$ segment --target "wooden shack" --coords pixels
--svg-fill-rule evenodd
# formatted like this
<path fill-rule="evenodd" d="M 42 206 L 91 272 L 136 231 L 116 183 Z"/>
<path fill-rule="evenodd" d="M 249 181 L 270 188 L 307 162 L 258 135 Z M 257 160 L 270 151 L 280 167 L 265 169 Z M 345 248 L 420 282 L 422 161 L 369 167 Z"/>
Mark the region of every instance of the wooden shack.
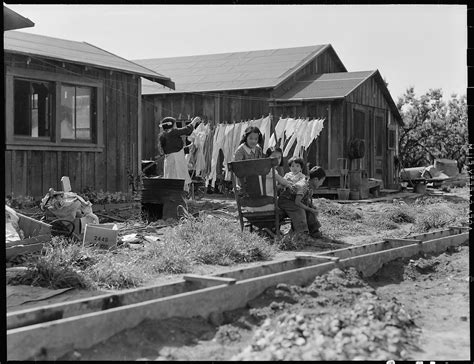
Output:
<path fill-rule="evenodd" d="M 273 128 L 280 117 L 296 117 L 325 118 L 323 131 L 308 149 L 307 158 L 312 165 L 321 165 L 331 174 L 337 175 L 339 167 L 338 158 L 347 158 L 348 142 L 355 137 L 364 139 L 366 154 L 362 160 L 353 162 L 352 168 L 364 170 L 367 177 L 382 179 L 386 188 L 396 183 L 392 157 L 396 154 L 398 125 L 403 121 L 381 76 L 378 71 L 348 72 L 331 44 L 303 47 L 182 57 L 139 60 L 134 61 L 153 70 L 160 70 L 171 77 L 176 83 L 175 90 L 143 81 L 143 157 L 151 158 L 157 154 L 156 138 L 157 134 L 156 121 L 166 116 L 186 118 L 187 115 L 201 115 L 213 122 L 229 122 L 252 119 L 273 114 Z"/>
<path fill-rule="evenodd" d="M 175 84 L 167 77 L 85 42 L 79 42 L 8 30 L 4 35 L 5 144 L 5 194 L 41 197 L 52 187 L 59 190 L 59 181 L 63 175 L 69 176 L 73 190 L 79 192 L 88 187 L 96 190 L 125 192 L 129 190 L 129 176 L 136 176 L 140 170 L 141 152 L 141 77 L 173 88 Z"/>

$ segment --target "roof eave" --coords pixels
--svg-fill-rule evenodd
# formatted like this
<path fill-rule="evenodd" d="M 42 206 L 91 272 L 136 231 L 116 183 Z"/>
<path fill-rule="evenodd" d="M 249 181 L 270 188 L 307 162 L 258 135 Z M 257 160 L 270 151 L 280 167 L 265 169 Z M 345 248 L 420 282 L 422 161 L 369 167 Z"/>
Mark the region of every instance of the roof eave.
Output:
<path fill-rule="evenodd" d="M 13 50 L 8 49 L 4 49 L 4 53 L 11 53 L 23 55 L 28 56 L 34 56 L 43 58 L 62 62 L 66 62 L 90 67 L 98 68 L 111 71 L 133 74 L 142 77 L 146 78 L 153 82 L 157 82 L 166 86 L 174 89 L 175 85 L 173 81 L 169 78 L 157 76 L 152 75 L 143 73 L 126 70 L 119 68 L 111 67 L 100 65 L 93 63 L 84 62 L 57 57 L 48 56 L 40 54 L 29 52 L 24 52 Z"/>
<path fill-rule="evenodd" d="M 12 10 L 4 6 L 4 31 L 6 31 L 25 28 L 34 27 L 35 23 Z"/>
<path fill-rule="evenodd" d="M 149 76 L 141 75 L 141 77 L 145 78 L 153 82 L 155 82 L 161 84 L 166 87 L 171 88 L 169 89 L 175 90 L 175 83 L 169 79 L 158 78 Z M 143 94 L 146 95 L 154 95 L 152 94 Z"/>
<path fill-rule="evenodd" d="M 305 98 L 301 98 L 277 99 L 271 99 L 272 102 L 290 102 L 295 101 L 293 102 L 313 101 L 327 101 L 339 99 L 344 99 L 344 96 L 333 96 L 331 97 L 317 97 Z"/>

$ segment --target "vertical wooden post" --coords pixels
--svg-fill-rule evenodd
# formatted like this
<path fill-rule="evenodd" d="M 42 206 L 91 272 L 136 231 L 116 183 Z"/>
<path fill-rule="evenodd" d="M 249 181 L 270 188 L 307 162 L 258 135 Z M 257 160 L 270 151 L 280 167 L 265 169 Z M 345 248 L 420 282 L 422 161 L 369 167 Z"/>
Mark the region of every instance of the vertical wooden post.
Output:
<path fill-rule="evenodd" d="M 331 159 L 332 157 L 331 148 L 332 150 L 332 121 L 331 103 L 329 103 L 328 110 L 328 170 L 331 169 L 332 165 Z"/>
<path fill-rule="evenodd" d="M 137 113 L 138 111 L 137 128 L 137 171 L 136 169 L 137 175 L 139 175 L 141 170 L 142 148 L 142 142 L 143 134 L 142 136 L 143 121 L 142 114 L 141 83 L 141 79 L 142 78 L 138 77 L 138 88 L 137 92 L 138 106 Z M 154 140 L 154 137 L 151 139 Z M 132 152 L 133 154 L 133 150 L 132 148 Z M 132 153 L 132 157 L 133 159 L 133 155 Z M 133 167 L 133 163 L 132 161 L 132 165 Z"/>

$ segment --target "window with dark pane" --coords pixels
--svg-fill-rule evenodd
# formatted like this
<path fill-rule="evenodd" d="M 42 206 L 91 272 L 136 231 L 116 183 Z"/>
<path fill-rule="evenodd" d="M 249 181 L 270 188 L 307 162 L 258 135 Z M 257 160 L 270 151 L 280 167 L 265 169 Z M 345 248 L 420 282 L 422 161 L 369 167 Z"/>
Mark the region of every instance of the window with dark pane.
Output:
<path fill-rule="evenodd" d="M 388 148 L 393 149 L 395 149 L 396 131 L 392 129 L 389 129 L 388 134 Z"/>
<path fill-rule="evenodd" d="M 96 96 L 95 89 L 90 87 L 62 84 L 61 87 L 60 134 L 62 140 L 68 140 L 93 141 L 93 129 L 95 125 L 96 111 L 95 113 Z"/>
<path fill-rule="evenodd" d="M 52 114 L 53 88 L 51 83 L 45 82 L 21 79 L 14 79 L 14 135 L 21 136 L 25 136 L 37 138 L 51 137 Z"/>

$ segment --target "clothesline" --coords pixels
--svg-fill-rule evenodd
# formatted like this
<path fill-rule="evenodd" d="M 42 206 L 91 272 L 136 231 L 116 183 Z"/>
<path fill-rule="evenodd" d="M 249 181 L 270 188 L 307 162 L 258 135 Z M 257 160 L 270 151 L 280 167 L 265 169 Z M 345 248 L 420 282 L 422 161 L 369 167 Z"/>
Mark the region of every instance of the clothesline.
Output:
<path fill-rule="evenodd" d="M 284 157 L 287 157 L 292 148 L 296 144 L 293 155 L 303 157 L 304 152 L 319 135 L 324 125 L 324 119 L 280 118 L 276 125 L 273 134 L 271 130 L 271 115 L 259 119 L 230 123 L 219 123 L 213 127 L 208 123 L 201 123 L 188 138 L 192 142 L 189 152 L 186 156 L 188 168 L 195 171 L 195 175 L 201 177 L 214 184 L 217 177 L 217 164 L 221 150 L 223 155 L 223 168 L 224 180 L 230 181 L 230 175 L 227 164 L 232 161 L 233 155 L 239 144 L 245 129 L 249 126 L 258 127 L 264 139 L 263 148 L 264 154 L 269 147 L 279 146 L 282 148 Z"/>

